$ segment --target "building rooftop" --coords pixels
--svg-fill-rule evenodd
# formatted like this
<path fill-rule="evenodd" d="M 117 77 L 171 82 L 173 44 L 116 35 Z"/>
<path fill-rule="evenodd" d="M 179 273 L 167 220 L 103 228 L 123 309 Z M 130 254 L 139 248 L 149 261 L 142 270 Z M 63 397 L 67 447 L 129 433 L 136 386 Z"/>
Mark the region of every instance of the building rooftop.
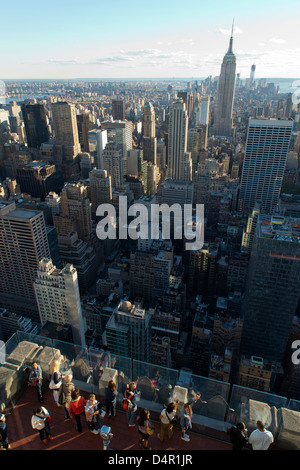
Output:
<path fill-rule="evenodd" d="M 104 416 L 101 424 L 111 426 L 113 435 L 111 446 L 115 451 L 139 451 L 137 427 L 129 428 L 121 403 L 125 386 L 131 381 L 137 381 L 138 398 L 137 399 L 138 409 L 147 408 L 150 412 L 155 431 L 149 442 L 154 451 L 228 450 L 232 449 L 225 429 L 242 420 L 250 433 L 256 428 L 256 419 L 262 419 L 275 438 L 274 449 L 299 449 L 300 402 L 257 390 L 234 385 L 231 390 L 230 384 L 217 380 L 194 375 L 190 369 L 176 370 L 132 359 L 102 350 L 82 347 L 59 340 L 18 331 L 4 345 L 0 351 L 0 411 L 6 415 L 10 443 L 13 450 L 99 450 L 103 447 L 99 437 L 88 430 L 85 417 L 82 417 L 83 432 L 79 434 L 76 430 L 74 421 L 64 421 L 64 410 L 56 405 L 49 384 L 52 365 L 54 360 L 59 362 L 61 371 L 66 374 L 71 374 L 73 383 L 87 399 L 90 393 L 95 393 L 97 400 L 104 404 L 104 389 L 110 379 L 114 379 L 118 387 L 117 408 L 117 417 Z M 174 427 L 173 439 L 161 443 L 156 435 L 160 428 L 159 415 L 167 402 L 179 400 L 179 417 L 182 405 L 200 393 L 201 399 L 194 404 L 192 420 L 193 427 L 189 434 L 191 439 L 188 443 L 181 440 L 180 422 Z M 53 422 L 51 426 L 53 438 L 46 446 L 40 441 L 39 434 L 31 426 L 31 418 L 33 411 L 39 404 L 35 388 L 26 386 L 32 361 L 38 363 L 43 371 L 44 406 L 50 412 Z"/>
<path fill-rule="evenodd" d="M 102 449 L 102 442 L 100 437 L 90 432 L 87 426 L 85 418 L 82 416 L 83 430 L 80 434 L 75 429 L 75 420 L 65 421 L 63 408 L 57 406 L 54 402 L 51 389 L 45 390 L 45 401 L 43 405 L 49 412 L 52 418 L 51 433 L 54 439 L 46 446 L 41 442 L 38 432 L 31 427 L 31 418 L 34 408 L 39 406 L 35 389 L 30 387 L 26 391 L 13 411 L 7 418 L 8 434 L 12 450 L 81 450 L 93 451 Z M 174 451 L 181 450 L 189 451 L 194 450 L 231 450 L 230 444 L 210 437 L 190 432 L 190 442 L 182 442 L 180 428 L 176 426 L 172 440 L 167 439 L 162 444 L 156 435 L 160 428 L 160 423 L 154 419 L 155 432 L 149 440 L 149 446 L 154 450 Z M 140 451 L 137 428 L 128 428 L 125 411 L 117 410 L 116 417 L 105 416 L 100 424 L 110 426 L 113 434 L 110 446 L 113 450 L 134 451 Z M 88 394 L 83 394 L 84 398 L 88 398 Z"/>

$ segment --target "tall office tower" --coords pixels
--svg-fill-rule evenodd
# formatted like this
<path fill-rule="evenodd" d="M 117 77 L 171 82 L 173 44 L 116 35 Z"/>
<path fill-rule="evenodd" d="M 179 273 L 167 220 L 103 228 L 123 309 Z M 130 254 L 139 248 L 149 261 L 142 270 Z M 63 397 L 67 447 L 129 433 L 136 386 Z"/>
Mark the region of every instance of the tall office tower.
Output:
<path fill-rule="evenodd" d="M 210 97 L 208 96 L 206 97 L 202 97 L 200 100 L 199 106 L 196 108 L 195 113 L 195 125 L 201 125 L 208 126 L 209 122 L 209 115 L 210 101 Z"/>
<path fill-rule="evenodd" d="M 94 163 L 97 169 L 104 169 L 103 156 L 103 152 L 108 141 L 107 132 L 106 130 L 96 129 L 97 130 L 92 130 L 88 132 L 89 153 L 94 159 Z"/>
<path fill-rule="evenodd" d="M 25 130 L 26 134 L 28 147 L 40 148 L 41 144 L 48 141 L 50 136 L 49 133 L 48 123 L 44 105 L 40 104 L 22 104 L 22 113 L 25 126 Z"/>
<path fill-rule="evenodd" d="M 89 174 L 90 184 L 90 191 L 92 207 L 92 213 L 96 213 L 98 206 L 105 203 L 110 203 L 112 199 L 112 193 L 111 176 L 107 174 L 106 170 L 93 169 Z"/>
<path fill-rule="evenodd" d="M 143 137 L 143 156 L 144 160 L 154 164 L 156 164 L 157 160 L 157 138 L 155 137 Z"/>
<path fill-rule="evenodd" d="M 59 325 L 71 324 L 74 344 L 85 347 L 85 328 L 82 313 L 78 283 L 77 272 L 73 265 L 67 264 L 64 268 L 60 270 L 55 267 L 50 259 L 44 258 L 40 261 L 36 279 L 34 283 L 34 289 L 39 311 L 41 324 L 43 325 L 48 321 L 53 322 Z"/>
<path fill-rule="evenodd" d="M 60 256 L 63 264 L 71 264 L 76 268 L 80 292 L 85 293 L 92 285 L 95 282 L 97 274 L 97 254 L 93 246 L 89 242 L 85 242 L 79 239 L 77 232 L 68 232 L 70 233 L 58 235 L 58 243 Z"/>
<path fill-rule="evenodd" d="M 262 204 L 261 211 L 271 214 L 278 203 L 290 142 L 293 125 L 293 121 L 269 119 L 255 120 L 257 119 L 250 119 L 249 124 L 241 179 L 239 199 L 239 207 L 241 211 L 250 212 L 254 207 L 256 201 L 261 200 Z"/>
<path fill-rule="evenodd" d="M 112 112 L 113 120 L 118 121 L 124 121 L 125 119 L 125 107 L 124 100 L 112 100 Z"/>
<path fill-rule="evenodd" d="M 299 231 L 300 219 L 292 219 L 281 216 L 259 215 L 250 260 L 248 277 L 245 292 L 242 312 L 244 324 L 241 346 L 241 354 L 252 355 L 275 361 L 282 361 L 299 300 L 300 292 L 300 235 Z"/>
<path fill-rule="evenodd" d="M 160 174 L 158 166 L 149 162 L 147 164 L 147 186 L 145 192 L 148 196 L 152 196 L 152 195 L 156 194 L 158 186 L 160 179 Z"/>
<path fill-rule="evenodd" d="M 255 75 L 256 65 L 252 65 L 251 67 L 250 78 L 250 85 L 251 87 L 254 83 L 254 79 Z"/>
<path fill-rule="evenodd" d="M 185 103 L 188 116 L 189 120 L 193 114 L 193 105 L 194 107 L 193 98 L 193 94 L 190 94 L 192 93 L 181 91 L 183 92 L 177 92 L 177 95 L 178 99 L 183 99 L 181 100 Z"/>
<path fill-rule="evenodd" d="M 143 110 L 143 136 L 147 138 L 154 138 L 156 134 L 155 119 L 155 113 L 153 105 L 149 102 L 147 102 L 144 107 Z"/>
<path fill-rule="evenodd" d="M 130 286 L 130 290 L 133 296 L 144 299 L 145 303 L 151 301 L 153 297 L 154 273 L 154 258 L 152 252 L 147 252 L 137 251 L 130 254 L 130 270 L 129 274 Z"/>
<path fill-rule="evenodd" d="M 56 227 L 58 234 L 65 234 L 76 231 L 80 240 L 88 240 L 92 232 L 91 204 L 87 194 L 87 186 L 80 183 L 74 184 L 66 183 L 61 192 L 60 202 L 61 206 L 61 214 L 53 217 L 53 222 Z"/>
<path fill-rule="evenodd" d="M 232 118 L 233 107 L 235 86 L 236 70 L 236 59 L 232 49 L 233 43 L 233 30 L 232 32 L 228 50 L 223 59 L 218 85 L 217 100 L 217 105 L 213 130 L 214 135 L 222 137 L 232 137 L 234 133 Z"/>
<path fill-rule="evenodd" d="M 59 159 L 72 160 L 81 152 L 81 148 L 78 135 L 77 119 L 76 116 L 75 105 L 65 102 L 56 102 L 51 104 L 53 123 L 55 138 L 55 146 Z"/>
<path fill-rule="evenodd" d="M 106 325 L 103 339 L 108 348 L 111 353 L 127 357 L 141 361 L 150 362 L 151 347 L 151 315 L 148 311 L 136 304 L 123 300 L 113 312 Z"/>
<path fill-rule="evenodd" d="M 120 150 L 121 148 L 123 163 L 123 175 L 127 174 L 127 152 L 133 148 L 132 141 L 133 126 L 131 121 L 116 121 L 112 122 L 108 121 L 103 121 L 105 122 L 101 122 L 101 130 L 107 130 L 108 142 L 114 142 L 119 145 Z"/>
<path fill-rule="evenodd" d="M 188 121 L 188 116 L 185 103 L 181 100 L 177 100 L 172 103 L 170 111 L 169 122 L 168 151 L 168 177 L 172 179 L 183 180 L 185 154 L 187 151 Z"/>
<path fill-rule="evenodd" d="M 213 243 L 205 243 L 202 249 L 197 251 L 191 252 L 190 258 L 189 279 L 189 288 L 191 295 L 195 296 L 195 294 L 206 295 L 211 296 L 215 294 L 216 284 L 215 280 L 216 278 L 216 272 L 218 256 L 218 246 Z"/>
<path fill-rule="evenodd" d="M 34 161 L 23 165 L 19 165 L 16 169 L 16 180 L 20 186 L 21 192 L 31 195 L 31 197 L 44 200 L 49 192 L 54 191 L 59 193 L 63 185 L 63 181 L 61 177 L 58 173 L 56 175 L 56 169 L 55 165 L 46 164 L 46 163 L 38 161 Z"/>
<path fill-rule="evenodd" d="M 173 361 L 173 365 L 175 362 L 182 325 L 182 315 L 179 310 L 175 307 L 171 309 L 156 306 L 151 313 L 152 313 L 152 319 L 151 323 L 152 329 L 152 337 L 163 339 L 168 338 L 170 342 L 170 347 L 171 357 Z"/>
<path fill-rule="evenodd" d="M 259 214 L 260 214 L 261 202 L 257 201 L 252 211 L 251 215 L 249 215 L 246 229 L 244 230 L 242 239 L 241 252 L 243 252 L 250 253 L 251 251 L 252 246 L 256 228 L 256 226 Z"/>
<path fill-rule="evenodd" d="M 111 184 L 114 189 L 120 188 L 123 183 L 123 160 L 121 151 L 116 143 L 112 142 L 108 142 L 103 152 L 103 163 L 104 169 L 111 178 Z"/>
<path fill-rule="evenodd" d="M 89 144 L 88 135 L 89 131 L 93 129 L 93 123 L 91 118 L 91 114 L 89 112 L 85 112 L 85 113 L 77 115 L 76 117 L 77 121 L 78 135 L 79 141 L 81 148 L 82 152 L 89 152 Z"/>
<path fill-rule="evenodd" d="M 0 205 L 0 306 L 6 308 L 10 311 L 30 317 L 35 321 L 39 322 L 39 315 L 35 297 L 33 284 L 35 280 L 39 262 L 44 257 L 50 258 L 50 253 L 45 222 L 43 212 L 35 210 L 29 210 L 16 208 L 15 202 L 2 202 Z"/>

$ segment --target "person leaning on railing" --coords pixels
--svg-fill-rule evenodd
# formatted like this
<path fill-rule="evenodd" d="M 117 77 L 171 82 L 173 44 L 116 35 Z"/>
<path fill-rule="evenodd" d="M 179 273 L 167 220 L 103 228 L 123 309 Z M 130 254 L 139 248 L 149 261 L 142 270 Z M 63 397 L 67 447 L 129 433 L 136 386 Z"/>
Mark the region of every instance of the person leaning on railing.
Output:
<path fill-rule="evenodd" d="M 44 403 L 42 389 L 42 370 L 40 366 L 35 362 L 33 362 L 32 365 L 28 380 L 28 384 L 35 387 L 37 391 L 38 399 L 40 403 Z"/>

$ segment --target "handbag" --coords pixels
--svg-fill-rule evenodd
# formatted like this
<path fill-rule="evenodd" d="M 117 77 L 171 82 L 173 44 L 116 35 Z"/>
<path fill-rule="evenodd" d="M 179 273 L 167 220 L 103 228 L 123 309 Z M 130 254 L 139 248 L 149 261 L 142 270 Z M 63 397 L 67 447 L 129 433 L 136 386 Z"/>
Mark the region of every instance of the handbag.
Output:
<path fill-rule="evenodd" d="M 52 378 L 49 384 L 49 389 L 54 390 L 58 390 L 62 384 L 62 382 L 60 382 L 56 384 L 55 383 L 53 379 Z"/>
<path fill-rule="evenodd" d="M 153 426 L 150 427 L 150 425 L 149 421 L 147 421 L 147 425 L 146 427 L 147 431 L 147 435 L 148 433 L 150 437 L 154 432 L 154 430 L 155 430 Z"/>
<path fill-rule="evenodd" d="M 170 418 L 168 415 L 167 411 L 166 414 L 166 416 L 172 425 L 176 425 L 177 423 L 177 418 L 176 416 L 171 419 Z"/>
<path fill-rule="evenodd" d="M 53 421 L 50 415 L 48 415 L 46 419 L 46 420 L 48 424 L 52 424 Z"/>

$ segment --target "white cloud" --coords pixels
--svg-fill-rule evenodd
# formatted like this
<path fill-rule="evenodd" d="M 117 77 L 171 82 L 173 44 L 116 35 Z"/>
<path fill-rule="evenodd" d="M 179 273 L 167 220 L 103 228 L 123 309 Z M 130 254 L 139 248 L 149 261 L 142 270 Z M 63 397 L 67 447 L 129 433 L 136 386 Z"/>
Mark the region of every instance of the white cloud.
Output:
<path fill-rule="evenodd" d="M 284 44 L 285 42 L 285 40 L 281 38 L 272 38 L 271 37 L 270 42 L 277 44 Z"/>

